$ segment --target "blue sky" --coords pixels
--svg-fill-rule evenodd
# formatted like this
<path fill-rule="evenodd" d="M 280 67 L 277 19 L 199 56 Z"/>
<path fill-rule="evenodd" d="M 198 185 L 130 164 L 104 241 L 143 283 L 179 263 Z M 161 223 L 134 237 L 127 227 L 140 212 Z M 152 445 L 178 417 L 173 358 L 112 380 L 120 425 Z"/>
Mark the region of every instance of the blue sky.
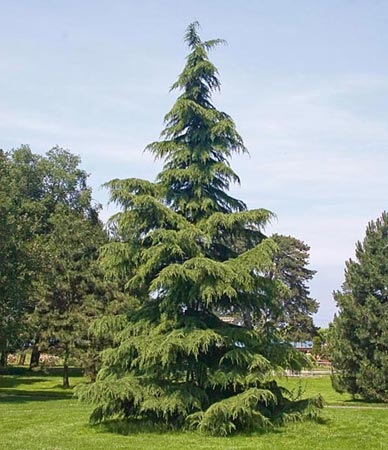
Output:
<path fill-rule="evenodd" d="M 232 115 L 251 155 L 236 157 L 231 164 L 243 180 L 241 186 L 233 188 L 233 194 L 244 200 L 251 208 L 266 207 L 277 214 L 277 219 L 267 231 L 293 235 L 311 245 L 311 267 L 318 271 L 310 290 L 322 305 L 315 321 L 325 327 L 336 309 L 331 294 L 343 281 L 344 261 L 353 255 L 355 242 L 363 237 L 367 222 L 379 216 L 387 206 L 388 178 L 388 31 L 388 2 L 373 0 L 205 1 L 76 1 L 0 0 L 0 148 L 8 149 L 29 143 L 34 152 L 43 153 L 57 144 L 81 156 L 84 168 L 89 172 L 95 199 L 104 204 L 103 218 L 107 218 L 114 210 L 106 207 L 107 195 L 99 186 L 111 178 L 139 177 L 153 179 L 160 167 L 143 150 L 148 143 L 157 139 L 162 128 L 162 119 L 173 103 L 177 93 L 169 93 L 169 88 L 182 68 L 187 51 L 182 40 L 185 27 L 193 20 L 200 21 L 203 39 L 218 37 L 226 39 L 229 45 L 216 50 L 211 57 L 221 73 L 222 91 L 213 97 L 216 106 Z"/>

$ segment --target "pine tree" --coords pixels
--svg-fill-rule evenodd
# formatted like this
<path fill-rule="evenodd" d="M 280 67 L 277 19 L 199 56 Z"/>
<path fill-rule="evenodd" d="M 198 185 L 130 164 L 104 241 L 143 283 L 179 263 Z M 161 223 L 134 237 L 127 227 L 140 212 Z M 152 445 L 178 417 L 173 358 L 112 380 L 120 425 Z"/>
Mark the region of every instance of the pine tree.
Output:
<path fill-rule="evenodd" d="M 223 42 L 219 40 L 202 41 L 197 33 L 198 23 L 188 26 L 185 39 L 190 49 L 185 68 L 172 88 L 183 91 L 165 118 L 166 126 L 162 134 L 163 140 L 151 144 L 147 147 L 156 157 L 164 159 L 164 166 L 155 183 L 137 179 L 115 180 L 107 183 L 113 199 L 123 210 L 110 220 L 117 240 L 103 247 L 101 259 L 108 275 L 126 281 L 126 288 L 142 305 L 136 310 L 119 316 L 103 318 L 94 325 L 96 335 L 110 336 L 114 345 L 103 352 L 103 365 L 95 383 L 78 388 L 79 397 L 96 405 L 91 421 L 99 421 L 115 417 L 148 419 L 155 423 L 163 421 L 172 426 L 190 426 L 212 434 L 226 435 L 236 430 L 270 425 L 274 422 L 313 414 L 321 399 L 292 402 L 272 378 L 279 367 L 300 367 L 300 356 L 278 339 L 275 330 L 255 330 L 249 323 L 236 325 L 221 321 L 220 315 L 231 310 L 242 315 L 258 314 L 274 302 L 282 286 L 266 276 L 272 265 L 275 243 L 264 236 L 263 229 L 273 215 L 265 209 L 248 211 L 244 203 L 227 195 L 230 183 L 240 181 L 229 165 L 231 155 L 246 150 L 231 118 L 211 104 L 211 92 L 220 87 L 216 69 L 208 57 L 208 51 Z"/>
<path fill-rule="evenodd" d="M 388 215 L 385 211 L 376 221 L 372 221 L 368 224 L 363 242 L 358 242 L 356 246 L 356 260 L 351 259 L 346 263 L 345 280 L 342 290 L 334 293 L 339 310 L 329 330 L 329 339 L 330 355 L 335 372 L 333 379 L 333 384 L 336 389 L 341 392 L 347 391 L 354 396 L 359 396 L 369 400 L 388 401 L 388 246 Z"/>

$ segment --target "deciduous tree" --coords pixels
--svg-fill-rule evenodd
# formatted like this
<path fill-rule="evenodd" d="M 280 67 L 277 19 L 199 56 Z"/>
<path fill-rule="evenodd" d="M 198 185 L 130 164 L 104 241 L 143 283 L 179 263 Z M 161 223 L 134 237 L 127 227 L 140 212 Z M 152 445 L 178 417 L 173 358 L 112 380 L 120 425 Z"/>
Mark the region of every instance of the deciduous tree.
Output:
<path fill-rule="evenodd" d="M 26 331 L 25 315 L 31 305 L 31 297 L 33 290 L 34 278 L 33 274 L 37 267 L 37 261 L 33 256 L 36 252 L 33 238 L 40 211 L 35 202 L 39 195 L 39 157 L 34 157 L 26 146 L 12 153 L 7 153 L 0 151 L 0 292 L 0 340 L 1 364 L 5 365 L 8 353 L 21 345 L 22 337 Z"/>
<path fill-rule="evenodd" d="M 3 363 L 8 351 L 22 349 L 32 344 L 31 367 L 38 365 L 40 350 L 44 349 L 61 355 L 65 363 L 64 385 L 68 385 L 67 367 L 70 357 L 79 357 L 81 353 L 93 353 L 88 335 L 88 327 L 95 317 L 102 312 L 115 295 L 115 287 L 110 283 L 105 283 L 101 269 L 97 264 L 98 248 L 108 240 L 98 216 L 98 205 L 93 204 L 91 190 L 87 184 L 88 174 L 79 167 L 81 158 L 57 146 L 44 155 L 33 154 L 27 145 L 0 156 L 0 192 L 2 201 L 0 205 L 0 258 L 0 345 Z"/>

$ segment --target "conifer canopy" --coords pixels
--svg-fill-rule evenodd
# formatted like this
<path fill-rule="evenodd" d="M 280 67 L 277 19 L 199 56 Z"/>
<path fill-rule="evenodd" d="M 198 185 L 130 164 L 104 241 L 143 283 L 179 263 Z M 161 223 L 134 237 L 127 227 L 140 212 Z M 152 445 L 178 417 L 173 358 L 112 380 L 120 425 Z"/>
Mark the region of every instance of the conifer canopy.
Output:
<path fill-rule="evenodd" d="M 340 392 L 347 391 L 355 397 L 359 396 L 367 400 L 388 402 L 388 360 L 387 356 L 388 348 L 388 213 L 384 212 L 376 221 L 372 221 L 368 224 L 364 240 L 356 245 L 355 259 L 351 259 L 346 263 L 345 280 L 341 291 L 333 293 L 339 310 L 329 330 L 330 355 L 334 369 L 334 373 L 332 377 L 333 385 Z"/>
<path fill-rule="evenodd" d="M 275 329 L 255 329 L 245 317 L 259 314 L 270 307 L 283 287 L 281 283 L 268 277 L 277 245 L 262 232 L 274 215 L 266 209 L 247 210 L 246 204 L 228 195 L 229 184 L 240 181 L 228 162 L 235 153 L 245 153 L 246 149 L 233 121 L 226 113 L 218 111 L 211 102 L 211 93 L 220 87 L 217 70 L 208 58 L 209 51 L 224 41 L 217 40 L 202 41 L 198 34 L 198 23 L 193 23 L 186 29 L 185 40 L 190 50 L 185 67 L 172 88 L 180 91 L 179 97 L 166 117 L 161 139 L 146 148 L 165 163 L 154 183 L 134 178 L 107 182 L 112 201 L 121 206 L 121 211 L 110 219 L 114 240 L 102 248 L 101 261 L 109 276 L 125 281 L 126 289 L 140 302 L 140 308 L 118 317 L 105 317 L 94 324 L 94 334 L 109 335 L 113 346 L 103 352 L 103 366 L 94 384 L 83 386 L 77 390 L 80 398 L 95 405 L 92 422 L 114 418 L 143 419 L 176 427 L 192 427 L 216 435 L 225 435 L 237 430 L 269 426 L 273 423 L 315 414 L 315 408 L 321 404 L 320 399 L 292 401 L 272 378 L 279 368 L 300 368 L 301 358 L 291 347 L 278 339 Z M 226 313 L 237 319 L 232 324 L 221 319 Z"/>

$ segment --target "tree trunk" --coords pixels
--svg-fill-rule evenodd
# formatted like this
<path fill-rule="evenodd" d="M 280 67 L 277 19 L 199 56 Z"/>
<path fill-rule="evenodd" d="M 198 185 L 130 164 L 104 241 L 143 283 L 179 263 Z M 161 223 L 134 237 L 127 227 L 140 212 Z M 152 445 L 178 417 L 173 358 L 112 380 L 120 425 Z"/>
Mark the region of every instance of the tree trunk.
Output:
<path fill-rule="evenodd" d="M 64 388 L 68 388 L 70 387 L 69 378 L 69 373 L 68 360 L 68 356 L 66 353 L 64 358 L 63 375 L 63 386 Z"/>
<path fill-rule="evenodd" d="M 19 356 L 18 366 L 19 365 L 23 365 L 25 364 L 26 356 L 26 351 L 22 351 Z"/>
<path fill-rule="evenodd" d="M 98 373 L 96 368 L 94 367 L 88 374 L 89 377 L 91 382 L 95 382 L 97 377 L 97 373 Z"/>
<path fill-rule="evenodd" d="M 33 344 L 35 345 L 32 348 L 32 350 L 30 364 L 29 368 L 30 370 L 34 368 L 39 366 L 39 364 L 40 352 L 37 344 Z"/>
<path fill-rule="evenodd" d="M 253 326 L 251 314 L 249 311 L 245 311 L 243 314 L 243 322 L 245 327 L 251 329 L 253 328 Z"/>
<path fill-rule="evenodd" d="M 7 366 L 7 362 L 8 352 L 6 350 L 2 350 L 0 356 L 0 367 L 5 368 Z"/>

